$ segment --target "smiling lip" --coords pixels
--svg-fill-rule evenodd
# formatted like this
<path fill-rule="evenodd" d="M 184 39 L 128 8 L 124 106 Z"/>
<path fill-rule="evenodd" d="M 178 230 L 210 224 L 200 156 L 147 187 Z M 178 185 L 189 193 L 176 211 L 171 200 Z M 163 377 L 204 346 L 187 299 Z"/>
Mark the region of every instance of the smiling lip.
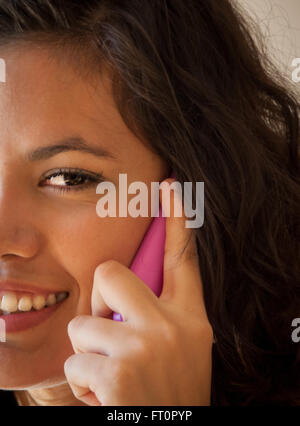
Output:
<path fill-rule="evenodd" d="M 5 321 L 5 332 L 15 332 L 22 331 L 35 326 L 43 322 L 55 312 L 68 297 L 67 298 L 51 306 L 45 307 L 40 310 L 25 312 L 12 313 L 8 315 L 0 315 L 0 320 Z M 7 280 L 0 280 L 0 295 L 8 290 L 16 293 L 33 294 L 42 295 L 46 297 L 50 294 L 56 294 L 68 291 L 64 290 L 45 289 L 22 282 Z"/>
<path fill-rule="evenodd" d="M 13 313 L 6 315 L 0 315 L 0 320 L 5 320 L 5 332 L 16 332 L 25 330 L 33 327 L 38 325 L 43 322 L 53 314 L 61 305 L 66 299 L 62 300 L 64 301 L 59 302 L 54 305 L 36 311 L 32 311 L 21 313 Z"/>
<path fill-rule="evenodd" d="M 60 292 L 64 292 L 67 290 L 61 289 L 56 290 L 54 289 L 47 289 L 38 287 L 22 282 L 6 280 L 1 280 L 0 278 L 0 292 L 6 291 L 21 292 L 27 293 L 36 294 L 47 296 L 49 294 L 54 293 L 56 294 Z"/>

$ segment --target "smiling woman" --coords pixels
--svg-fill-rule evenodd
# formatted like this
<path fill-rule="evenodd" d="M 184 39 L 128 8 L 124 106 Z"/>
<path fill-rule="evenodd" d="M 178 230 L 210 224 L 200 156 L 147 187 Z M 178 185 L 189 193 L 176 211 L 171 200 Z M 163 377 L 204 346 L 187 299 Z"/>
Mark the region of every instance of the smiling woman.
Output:
<path fill-rule="evenodd" d="M 291 340 L 291 323 L 299 314 L 300 295 L 299 168 L 299 102 L 268 59 L 260 53 L 256 29 L 229 0 L 38 0 L 0 0 L 0 55 L 6 62 L 6 83 L 0 85 L 0 294 L 9 327 L 5 343 L 0 342 L 0 389 L 13 391 L 20 405 L 215 405 L 300 404 L 299 347 Z M 180 217 L 167 219 L 163 290 L 159 299 L 128 269 L 151 221 L 151 217 L 97 217 L 96 208 L 99 198 L 95 189 L 102 181 L 112 182 L 118 190 L 119 174 L 126 174 L 128 183 L 143 182 L 150 188 L 152 182 L 162 182 L 168 178 L 172 169 L 179 182 L 205 182 L 205 225 L 188 234 Z M 118 323 L 112 320 L 112 312 L 120 312 L 126 321 Z M 173 193 L 174 206 L 180 203 Z"/>

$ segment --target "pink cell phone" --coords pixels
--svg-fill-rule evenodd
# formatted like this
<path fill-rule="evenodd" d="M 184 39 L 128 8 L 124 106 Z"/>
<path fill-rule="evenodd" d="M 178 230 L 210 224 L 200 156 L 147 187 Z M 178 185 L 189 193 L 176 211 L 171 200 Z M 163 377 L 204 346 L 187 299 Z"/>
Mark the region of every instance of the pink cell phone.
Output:
<path fill-rule="evenodd" d="M 163 284 L 164 248 L 165 246 L 166 228 L 166 218 L 162 216 L 162 209 L 160 204 L 159 209 L 159 215 L 153 219 L 135 256 L 130 268 L 158 297 L 161 293 Z M 113 313 L 113 320 L 122 321 L 122 316 L 117 313 Z M 175 178 L 173 172 L 170 177 Z"/>
<path fill-rule="evenodd" d="M 130 268 L 142 281 L 146 283 L 151 290 L 158 296 L 160 295 L 162 289 L 163 281 L 164 246 L 165 244 L 165 225 L 166 218 L 162 216 L 162 210 L 160 205 L 159 210 L 159 216 L 154 217 L 135 256 Z M 117 313 L 113 313 L 113 320 L 122 321 L 121 315 Z"/>

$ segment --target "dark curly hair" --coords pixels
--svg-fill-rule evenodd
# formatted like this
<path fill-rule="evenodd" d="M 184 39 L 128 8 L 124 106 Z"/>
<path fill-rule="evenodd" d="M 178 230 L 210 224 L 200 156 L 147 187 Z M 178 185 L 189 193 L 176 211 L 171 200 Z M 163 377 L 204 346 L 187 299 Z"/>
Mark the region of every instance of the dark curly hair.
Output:
<path fill-rule="evenodd" d="M 299 221 L 300 213 L 299 138 L 299 102 L 292 86 L 285 80 L 267 55 L 263 40 L 255 23 L 228 0 L 0 0 L 0 44 L 31 43 L 47 47 L 68 60 L 74 60 L 84 69 L 99 73 L 105 65 L 111 72 L 114 96 L 119 110 L 127 126 L 167 162 L 174 171 L 178 181 L 205 181 L 205 225 L 195 230 L 207 312 L 216 340 L 213 351 L 212 405 L 295 405 L 300 404 L 300 389 L 299 346 L 291 340 L 291 321 L 300 315 L 300 242 Z"/>

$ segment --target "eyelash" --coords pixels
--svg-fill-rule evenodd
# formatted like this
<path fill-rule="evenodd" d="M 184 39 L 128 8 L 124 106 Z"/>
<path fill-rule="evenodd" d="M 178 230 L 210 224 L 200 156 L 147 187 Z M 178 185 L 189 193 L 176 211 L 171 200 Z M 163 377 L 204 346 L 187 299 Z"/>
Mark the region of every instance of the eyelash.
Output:
<path fill-rule="evenodd" d="M 66 192 L 75 191 L 81 191 L 86 189 L 99 183 L 104 181 L 104 177 L 102 173 L 92 173 L 85 170 L 79 169 L 64 168 L 60 168 L 53 171 L 47 173 L 43 175 L 42 179 L 39 183 L 39 186 L 43 187 L 44 186 L 52 187 L 54 191 L 57 191 L 62 193 Z M 72 174 L 73 179 L 77 179 L 81 178 L 85 181 L 87 180 L 90 182 L 77 185 L 62 186 L 56 185 L 51 185 L 45 184 L 45 181 L 52 179 L 59 176 L 64 176 L 65 179 L 71 176 Z"/>

